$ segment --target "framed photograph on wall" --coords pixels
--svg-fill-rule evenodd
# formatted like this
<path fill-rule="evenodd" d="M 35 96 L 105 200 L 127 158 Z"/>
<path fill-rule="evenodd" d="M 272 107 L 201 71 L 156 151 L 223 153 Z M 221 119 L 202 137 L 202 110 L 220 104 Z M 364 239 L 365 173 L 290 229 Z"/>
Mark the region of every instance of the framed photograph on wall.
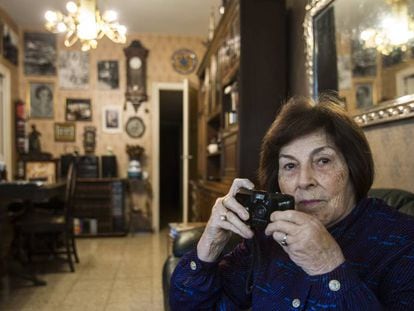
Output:
<path fill-rule="evenodd" d="M 107 60 L 103 61 L 98 61 L 97 65 L 98 75 L 97 74 L 98 80 L 98 88 L 103 90 L 107 90 L 118 89 L 119 87 L 119 74 L 118 61 L 112 61 Z"/>
<path fill-rule="evenodd" d="M 355 90 L 355 101 L 357 109 L 361 108 L 365 108 L 372 107 L 374 104 L 375 98 L 374 83 L 372 82 L 360 82 L 362 83 L 357 83 L 354 88 Z"/>
<path fill-rule="evenodd" d="M 59 52 L 58 68 L 59 86 L 66 89 L 84 89 L 88 88 L 89 84 L 89 53 L 80 51 L 69 51 L 65 50 Z"/>
<path fill-rule="evenodd" d="M 54 126 L 54 137 L 56 142 L 74 142 L 76 138 L 76 127 L 75 123 L 71 123 L 67 122 L 69 123 L 55 123 Z"/>
<path fill-rule="evenodd" d="M 2 31 L 1 41 L 2 49 L 2 53 L 5 59 L 9 60 L 9 61 L 15 65 L 18 65 L 19 40 L 19 37 L 17 33 L 10 28 L 7 24 L 8 23 L 4 23 L 1 31 Z"/>
<path fill-rule="evenodd" d="M 29 82 L 27 98 L 27 102 L 29 107 L 29 112 L 30 118 L 54 118 L 54 83 L 34 81 L 33 82 Z"/>
<path fill-rule="evenodd" d="M 25 32 L 24 35 L 24 73 L 27 75 L 56 75 L 56 38 L 55 34 L 47 33 Z"/>
<path fill-rule="evenodd" d="M 55 160 L 47 160 L 43 161 L 25 161 L 25 179 L 31 181 L 38 181 L 48 183 L 55 183 L 57 174 L 57 164 Z"/>
<path fill-rule="evenodd" d="M 89 99 L 75 99 L 69 98 L 67 99 L 66 100 L 66 104 L 65 117 L 66 121 L 91 121 L 92 119 L 92 115 L 91 100 Z"/>
<path fill-rule="evenodd" d="M 102 128 L 103 132 L 108 133 L 121 133 L 122 131 L 121 122 L 122 124 L 122 108 L 121 106 L 117 106 L 113 105 L 115 106 L 104 106 L 102 112 L 102 122 L 103 126 Z"/>
<path fill-rule="evenodd" d="M 414 66 L 410 66 L 401 70 L 396 73 L 396 84 L 397 92 L 396 96 L 398 97 L 406 95 L 414 94 Z"/>

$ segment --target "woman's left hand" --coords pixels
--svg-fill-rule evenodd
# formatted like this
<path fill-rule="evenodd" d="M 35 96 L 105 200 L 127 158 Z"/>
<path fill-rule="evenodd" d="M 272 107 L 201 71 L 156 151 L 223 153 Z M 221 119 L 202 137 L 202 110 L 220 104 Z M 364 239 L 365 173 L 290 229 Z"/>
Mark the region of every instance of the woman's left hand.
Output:
<path fill-rule="evenodd" d="M 265 235 L 272 235 L 274 240 L 280 244 L 289 256 L 291 260 L 303 269 L 308 275 L 318 275 L 330 272 L 343 263 L 345 260 L 341 249 L 335 240 L 318 219 L 312 216 L 302 212 L 294 210 L 278 211 L 271 213 L 270 222 L 265 230 Z"/>

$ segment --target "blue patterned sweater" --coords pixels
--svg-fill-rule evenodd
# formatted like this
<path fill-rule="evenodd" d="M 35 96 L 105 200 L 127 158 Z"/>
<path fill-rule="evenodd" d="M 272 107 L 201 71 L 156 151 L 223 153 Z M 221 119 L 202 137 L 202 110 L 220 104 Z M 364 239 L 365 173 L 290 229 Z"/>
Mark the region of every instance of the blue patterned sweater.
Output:
<path fill-rule="evenodd" d="M 414 218 L 400 213 L 389 207 L 382 200 L 368 198 L 360 201 L 350 214 L 339 223 L 328 229 L 341 248 L 346 259 L 344 263 L 329 273 L 316 276 L 308 276 L 302 269 L 292 262 L 280 246 L 270 237 L 258 233 L 255 238 L 260 250 L 260 261 L 253 270 L 251 291 L 246 290 L 246 283 L 250 273 L 252 254 L 247 242 L 243 241 L 231 252 L 214 263 L 201 262 L 197 257 L 195 249 L 183 256 L 173 274 L 170 289 L 170 304 L 172 310 L 243 310 L 251 308 L 255 310 L 390 310 L 414 310 Z"/>

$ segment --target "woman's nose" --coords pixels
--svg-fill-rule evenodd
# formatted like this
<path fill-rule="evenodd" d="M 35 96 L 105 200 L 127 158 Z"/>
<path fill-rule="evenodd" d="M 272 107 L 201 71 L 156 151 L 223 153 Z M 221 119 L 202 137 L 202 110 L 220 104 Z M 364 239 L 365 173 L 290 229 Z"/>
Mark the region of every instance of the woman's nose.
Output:
<path fill-rule="evenodd" d="M 300 170 L 299 179 L 299 187 L 304 188 L 306 188 L 317 185 L 316 184 L 313 168 L 309 165 L 305 165 L 307 166 L 301 166 Z"/>

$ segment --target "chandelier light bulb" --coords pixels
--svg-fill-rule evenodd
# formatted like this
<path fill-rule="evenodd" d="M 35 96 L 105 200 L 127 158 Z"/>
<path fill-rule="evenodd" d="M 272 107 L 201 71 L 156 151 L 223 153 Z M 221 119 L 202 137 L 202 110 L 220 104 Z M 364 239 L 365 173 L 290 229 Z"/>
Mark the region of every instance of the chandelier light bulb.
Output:
<path fill-rule="evenodd" d="M 108 22 L 113 22 L 117 20 L 118 16 L 117 12 L 113 10 L 109 10 L 105 11 L 103 15 L 103 19 Z"/>
<path fill-rule="evenodd" d="M 67 26 L 62 22 L 60 22 L 57 24 L 57 28 L 58 32 L 65 32 L 67 30 Z"/>
<path fill-rule="evenodd" d="M 69 1 L 68 3 L 67 1 L 66 8 L 69 13 L 75 14 L 78 9 L 77 5 L 73 1 Z"/>
<path fill-rule="evenodd" d="M 123 25 L 118 25 L 118 32 L 123 36 L 126 34 L 127 30 L 127 28 Z"/>
<path fill-rule="evenodd" d="M 45 12 L 45 18 L 48 22 L 53 23 L 57 21 L 57 13 L 53 11 L 49 10 Z"/>

